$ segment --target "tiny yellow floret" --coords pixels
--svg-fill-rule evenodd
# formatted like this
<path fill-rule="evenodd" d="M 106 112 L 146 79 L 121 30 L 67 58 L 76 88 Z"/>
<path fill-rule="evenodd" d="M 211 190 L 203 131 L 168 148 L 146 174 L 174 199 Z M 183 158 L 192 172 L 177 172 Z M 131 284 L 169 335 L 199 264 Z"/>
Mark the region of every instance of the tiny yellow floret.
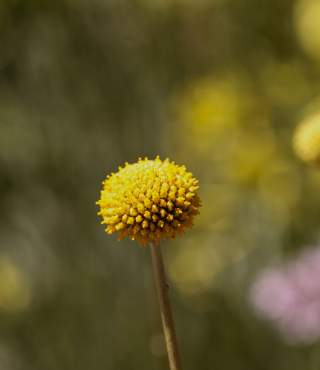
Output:
<path fill-rule="evenodd" d="M 187 171 L 185 166 L 179 166 L 167 159 L 163 161 L 158 156 L 155 160 L 141 159 L 136 163 L 132 164 L 125 163 L 125 167 L 119 167 L 119 171 L 108 176 L 104 182 L 100 200 L 96 203 L 101 207 L 98 215 L 102 216 L 102 223 L 107 226 L 105 230 L 109 235 L 118 231 L 120 240 L 126 237 L 138 241 L 143 247 L 151 243 L 158 244 L 162 239 L 169 238 L 174 239 L 178 234 L 182 234 L 186 228 L 192 227 L 194 216 L 199 213 L 200 201 L 197 191 L 199 187 L 198 181 Z"/>
<path fill-rule="evenodd" d="M 294 148 L 297 155 L 300 159 L 306 162 L 312 163 L 320 163 L 320 113 L 309 116 L 299 124 L 294 135 L 293 144 Z"/>

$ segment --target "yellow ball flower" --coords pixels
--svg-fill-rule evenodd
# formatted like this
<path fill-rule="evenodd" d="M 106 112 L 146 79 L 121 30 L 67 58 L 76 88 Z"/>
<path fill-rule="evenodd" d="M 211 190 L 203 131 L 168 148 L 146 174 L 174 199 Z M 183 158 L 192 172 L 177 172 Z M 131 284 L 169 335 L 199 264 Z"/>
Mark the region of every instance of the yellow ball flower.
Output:
<path fill-rule="evenodd" d="M 309 116 L 297 127 L 296 132 L 294 136 L 293 143 L 295 151 L 298 157 L 304 161 L 309 162 L 320 162 L 320 113 L 319 113 Z"/>
<path fill-rule="evenodd" d="M 102 224 L 107 224 L 106 231 L 109 235 L 119 231 L 119 240 L 127 236 L 145 246 L 149 243 L 158 244 L 161 239 L 172 238 L 184 232 L 185 228 L 192 226 L 194 216 L 199 213 L 200 200 L 197 194 L 198 182 L 191 173 L 186 170 L 185 166 L 179 166 L 167 159 L 163 161 L 158 156 L 155 160 L 141 159 L 136 163 L 132 164 L 125 163 L 125 168 L 119 167 L 119 171 L 108 176 L 104 182 L 100 200 L 96 203 L 100 206 L 100 214 L 103 219 Z"/>

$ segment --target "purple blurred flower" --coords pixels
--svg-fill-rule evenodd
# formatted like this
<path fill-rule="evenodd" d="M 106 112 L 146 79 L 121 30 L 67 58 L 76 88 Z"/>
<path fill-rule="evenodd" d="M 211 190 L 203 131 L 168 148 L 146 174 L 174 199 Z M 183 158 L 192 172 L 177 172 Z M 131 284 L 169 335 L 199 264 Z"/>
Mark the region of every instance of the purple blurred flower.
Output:
<path fill-rule="evenodd" d="M 289 342 L 294 343 L 302 342 L 305 343 L 310 343 L 320 338 L 320 248 L 313 248 L 305 251 L 295 260 L 281 266 L 267 269 L 260 274 L 251 289 L 250 296 L 252 302 L 255 308 L 260 315 L 272 321 Z"/>

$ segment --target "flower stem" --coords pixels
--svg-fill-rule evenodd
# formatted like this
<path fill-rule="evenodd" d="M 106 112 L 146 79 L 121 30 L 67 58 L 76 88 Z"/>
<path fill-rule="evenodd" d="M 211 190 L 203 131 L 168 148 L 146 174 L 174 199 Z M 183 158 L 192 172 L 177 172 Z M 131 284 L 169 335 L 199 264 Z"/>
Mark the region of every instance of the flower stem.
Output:
<path fill-rule="evenodd" d="M 162 256 L 161 249 L 160 245 L 151 244 L 152 265 L 153 265 L 154 276 L 156 288 L 160 309 L 161 318 L 163 327 L 164 335 L 168 357 L 170 370 L 182 370 L 181 366 L 179 353 L 178 346 L 173 318 L 171 308 L 169 294 L 169 286 L 167 282 L 166 277 Z"/>

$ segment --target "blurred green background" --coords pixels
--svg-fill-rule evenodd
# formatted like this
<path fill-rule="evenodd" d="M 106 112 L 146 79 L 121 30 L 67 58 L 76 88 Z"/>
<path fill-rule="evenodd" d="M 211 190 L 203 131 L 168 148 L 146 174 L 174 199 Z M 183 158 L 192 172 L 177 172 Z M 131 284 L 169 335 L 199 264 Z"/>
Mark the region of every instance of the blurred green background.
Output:
<path fill-rule="evenodd" d="M 257 272 L 270 263 L 283 260 L 319 240 L 320 170 L 301 164 L 294 156 L 291 143 L 295 126 L 311 111 L 319 109 L 320 77 L 320 4 L 318 0 L 53 0 L 0 0 L 0 11 L 0 370 L 166 369 L 167 365 L 157 304 L 154 293 L 149 251 L 129 241 L 117 242 L 116 237 L 106 235 L 96 214 L 101 182 L 107 174 L 126 161 L 133 162 L 140 156 L 169 158 L 187 166 L 200 181 L 203 206 L 193 228 L 184 238 L 163 244 L 172 290 L 172 297 L 184 369 L 263 370 L 312 370 L 320 368 L 320 350 L 317 345 L 288 346 L 274 329 L 256 316 L 248 301 L 248 289 Z"/>

